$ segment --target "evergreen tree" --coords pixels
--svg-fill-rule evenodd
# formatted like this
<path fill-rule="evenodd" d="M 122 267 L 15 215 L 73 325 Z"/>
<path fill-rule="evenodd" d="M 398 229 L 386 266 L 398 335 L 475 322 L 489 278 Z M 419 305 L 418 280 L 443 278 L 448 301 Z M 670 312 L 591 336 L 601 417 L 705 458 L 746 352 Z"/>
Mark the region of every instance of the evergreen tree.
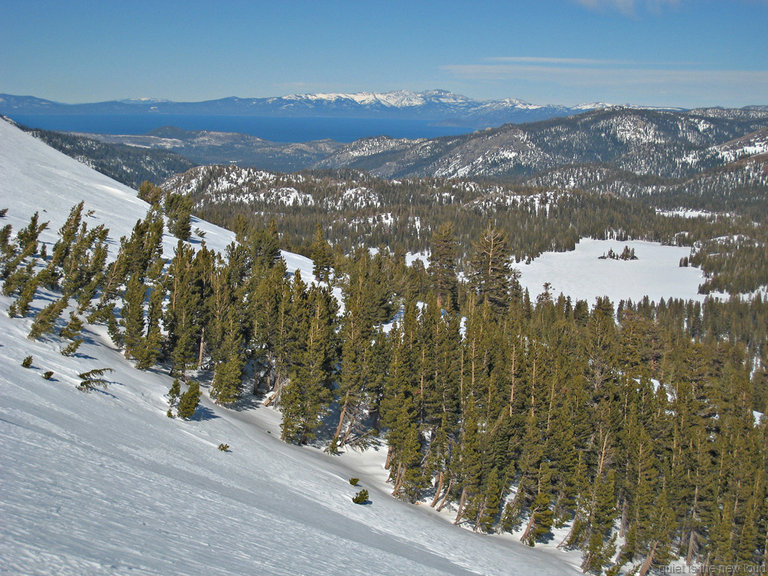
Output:
<path fill-rule="evenodd" d="M 291 373 L 291 380 L 282 397 L 281 404 L 283 413 L 282 430 L 283 436 L 286 441 L 302 444 L 313 440 L 322 418 L 331 400 L 331 388 L 334 382 L 338 357 L 335 333 L 337 306 L 334 298 L 328 289 L 312 286 L 309 291 L 308 300 L 310 315 L 306 339 L 306 347 L 301 351 L 299 359 Z"/>
<path fill-rule="evenodd" d="M 455 229 L 452 223 L 446 222 L 439 227 L 433 235 L 431 244 L 432 254 L 430 258 L 430 272 L 438 306 L 448 310 L 458 310 L 458 303 L 457 254 L 458 248 L 455 236 Z"/>
<path fill-rule="evenodd" d="M 183 419 L 187 420 L 193 416 L 200 399 L 201 394 L 199 384 L 199 382 L 193 380 L 189 382 L 187 390 L 183 393 L 179 399 L 178 408 L 178 416 Z"/>
<path fill-rule="evenodd" d="M 316 227 L 313 241 L 310 247 L 310 256 L 313 261 L 313 274 L 319 280 L 326 283 L 330 282 L 331 273 L 333 266 L 334 257 L 332 248 L 325 238 L 323 232 L 322 225 L 318 222 Z"/>
<path fill-rule="evenodd" d="M 227 328 L 221 348 L 226 355 L 225 359 L 216 365 L 211 390 L 211 397 L 215 399 L 218 404 L 231 404 L 240 398 L 241 386 L 245 361 L 244 356 L 242 331 L 239 320 L 237 308 L 231 307 L 227 315 Z"/>
<path fill-rule="evenodd" d="M 514 275 L 510 262 L 510 256 L 507 236 L 504 232 L 489 225 L 481 239 L 473 246 L 474 252 L 470 262 L 470 286 L 479 297 L 480 302 L 487 301 L 495 312 L 500 312 L 506 309 L 510 302 L 512 287 L 517 281 L 518 273 Z"/>

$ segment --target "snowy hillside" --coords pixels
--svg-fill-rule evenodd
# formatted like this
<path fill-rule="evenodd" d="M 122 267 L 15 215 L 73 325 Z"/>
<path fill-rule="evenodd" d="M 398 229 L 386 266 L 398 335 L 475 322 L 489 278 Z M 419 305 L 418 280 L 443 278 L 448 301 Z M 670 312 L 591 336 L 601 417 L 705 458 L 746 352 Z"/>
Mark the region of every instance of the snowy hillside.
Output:
<path fill-rule="evenodd" d="M 331 457 L 315 450 L 287 445 L 278 440 L 279 414 L 248 399 L 232 411 L 213 405 L 205 396 L 190 422 L 165 417 L 171 378 L 158 371 L 138 372 L 98 327 L 85 330 L 85 341 L 74 357 L 61 356 L 59 339 L 28 340 L 31 318 L 8 318 L 9 298 L 0 296 L 0 525 L 0 574 L 224 574 L 577 574 L 578 556 L 527 547 L 510 539 L 478 535 L 451 525 L 426 507 L 406 505 L 389 497 L 382 450 Z M 111 230 L 110 249 L 114 258 L 119 237 L 128 233 L 148 207 L 130 190 L 53 150 L 9 124 L 0 121 L 0 209 L 9 208 L 1 223 L 18 231 L 35 211 L 51 224 L 42 239 L 50 243 L 73 205 L 84 200 L 89 226 L 104 223 Z M 86 393 L 76 390 L 80 372 L 111 367 L 108 387 Z M 233 240 L 230 232 L 198 220 L 193 222 L 209 246 L 220 250 Z M 359 506 L 350 501 L 357 490 L 348 481 L 354 475 L 370 493 L 371 505 Z M 283 253 L 290 270 L 312 268 L 309 260 Z M 176 240 L 166 237 L 165 249 L 170 252 Z M 230 452 L 216 450 L 220 442 L 230 445 Z M 21 366 L 27 355 L 32 357 L 31 367 Z"/>

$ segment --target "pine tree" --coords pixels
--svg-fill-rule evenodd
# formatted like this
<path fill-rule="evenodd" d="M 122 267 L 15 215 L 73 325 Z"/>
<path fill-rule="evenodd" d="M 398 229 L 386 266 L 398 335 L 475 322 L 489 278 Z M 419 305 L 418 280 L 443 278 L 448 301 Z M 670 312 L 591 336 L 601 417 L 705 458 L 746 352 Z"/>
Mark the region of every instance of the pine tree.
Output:
<path fill-rule="evenodd" d="M 180 397 L 178 405 L 178 416 L 181 418 L 186 420 L 191 418 L 194 414 L 201 395 L 200 391 L 199 382 L 193 380 L 189 382 L 188 388 Z"/>
<path fill-rule="evenodd" d="M 328 283 L 330 280 L 334 257 L 332 248 L 325 238 L 323 232 L 322 226 L 319 222 L 316 226 L 313 242 L 310 247 L 310 256 L 313 261 L 313 274 L 320 281 Z"/>
<path fill-rule="evenodd" d="M 504 232 L 496 228 L 491 228 L 490 223 L 482 238 L 473 246 L 474 252 L 470 262 L 470 286 L 479 297 L 480 302 L 487 301 L 493 310 L 498 313 L 506 309 L 509 304 L 513 285 L 520 273 L 514 274 L 510 262 L 510 256 L 507 236 Z"/>
<path fill-rule="evenodd" d="M 38 339 L 42 336 L 53 332 L 55 327 L 55 323 L 58 319 L 68 304 L 68 298 L 64 296 L 54 301 L 42 310 L 36 315 L 27 338 L 34 339 Z"/>
<path fill-rule="evenodd" d="M 175 254 L 168 268 L 166 279 L 170 299 L 165 316 L 164 323 L 168 331 L 168 341 L 173 370 L 182 374 L 195 365 L 198 359 L 199 329 L 199 317 L 201 310 L 200 296 L 197 290 L 197 271 L 194 267 L 192 249 L 179 240 L 176 249 Z"/>
<path fill-rule="evenodd" d="M 604 476 L 596 480 L 593 501 L 588 521 L 589 536 L 584 554 L 582 565 L 583 570 L 599 574 L 609 562 L 615 551 L 615 538 L 610 538 L 611 530 L 615 516 L 615 471 L 611 468 Z"/>
<path fill-rule="evenodd" d="M 232 306 L 227 313 L 227 328 L 221 348 L 226 354 L 225 359 L 216 365 L 211 390 L 211 397 L 215 399 L 218 404 L 232 404 L 240 398 L 244 364 L 243 336 L 239 320 L 239 314 L 236 308 Z"/>
<path fill-rule="evenodd" d="M 286 441 L 302 444 L 313 440 L 322 418 L 331 400 L 331 388 L 335 379 L 338 356 L 335 333 L 337 305 L 329 289 L 314 286 L 309 289 L 308 303 L 311 316 L 308 321 L 308 327 L 306 337 L 306 347 L 301 351 L 299 359 L 291 373 L 291 380 L 283 394 L 281 402 L 283 412 L 282 433 Z"/>
<path fill-rule="evenodd" d="M 447 310 L 458 310 L 458 282 L 456 272 L 458 247 L 455 236 L 455 229 L 452 223 L 446 222 L 439 227 L 433 235 L 431 244 L 432 252 L 429 271 L 431 275 L 438 306 Z"/>

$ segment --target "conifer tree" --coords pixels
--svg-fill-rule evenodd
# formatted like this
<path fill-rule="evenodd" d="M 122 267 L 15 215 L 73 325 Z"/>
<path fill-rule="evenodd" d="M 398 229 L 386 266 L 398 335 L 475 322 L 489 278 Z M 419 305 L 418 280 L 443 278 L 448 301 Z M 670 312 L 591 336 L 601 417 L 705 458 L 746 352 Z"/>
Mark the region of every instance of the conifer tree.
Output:
<path fill-rule="evenodd" d="M 52 302 L 36 315 L 27 338 L 34 339 L 38 339 L 42 336 L 53 332 L 55 327 L 55 323 L 58 319 L 68 304 L 68 299 L 66 295 Z"/>
<path fill-rule="evenodd" d="M 313 242 L 310 247 L 310 256 L 313 261 L 313 274 L 320 281 L 328 283 L 330 280 L 334 257 L 332 248 L 325 238 L 323 232 L 322 226 L 319 222 L 316 226 Z"/>
<path fill-rule="evenodd" d="M 337 305 L 334 298 L 328 289 L 312 286 L 309 290 L 308 303 L 311 316 L 308 321 L 306 337 L 306 347 L 302 350 L 294 368 L 291 372 L 291 380 L 283 394 L 281 404 L 283 412 L 282 433 L 286 441 L 302 444 L 313 440 L 322 418 L 331 400 L 331 387 L 335 379 L 336 365 L 338 358 L 335 332 Z"/>
<path fill-rule="evenodd" d="M 493 310 L 498 313 L 506 309 L 510 301 L 512 288 L 519 273 L 514 275 L 510 262 L 510 256 L 507 235 L 502 231 L 489 225 L 482 237 L 473 247 L 474 252 L 470 262 L 470 286 L 479 297 L 480 302 L 487 301 Z"/>
<path fill-rule="evenodd" d="M 446 222 L 439 227 L 433 235 L 431 244 L 432 254 L 430 258 L 430 266 L 429 270 L 431 275 L 438 306 L 448 310 L 458 310 L 458 282 L 456 273 L 458 248 L 455 236 L 455 228 L 451 222 Z"/>
<path fill-rule="evenodd" d="M 588 521 L 589 536 L 584 553 L 582 567 L 585 572 L 589 571 L 596 574 L 600 574 L 602 570 L 609 562 L 615 551 L 615 538 L 609 537 L 615 516 L 615 471 L 611 468 L 605 475 L 596 479 L 593 500 Z"/>
<path fill-rule="evenodd" d="M 233 306 L 227 313 L 227 328 L 221 348 L 226 357 L 216 365 L 211 390 L 211 397 L 215 399 L 218 404 L 231 404 L 240 398 L 241 386 L 245 361 L 244 356 L 242 331 L 239 319 L 239 311 Z"/>
<path fill-rule="evenodd" d="M 193 416 L 199 401 L 201 395 L 200 391 L 199 382 L 193 380 L 189 382 L 187 390 L 180 397 L 178 405 L 178 416 L 183 419 L 187 420 Z"/>
<path fill-rule="evenodd" d="M 165 316 L 164 323 L 168 331 L 170 357 L 174 370 L 184 375 L 185 371 L 195 365 L 198 357 L 200 300 L 199 294 L 196 289 L 197 276 L 193 263 L 192 249 L 179 240 L 173 259 L 168 268 L 166 281 L 170 299 Z"/>

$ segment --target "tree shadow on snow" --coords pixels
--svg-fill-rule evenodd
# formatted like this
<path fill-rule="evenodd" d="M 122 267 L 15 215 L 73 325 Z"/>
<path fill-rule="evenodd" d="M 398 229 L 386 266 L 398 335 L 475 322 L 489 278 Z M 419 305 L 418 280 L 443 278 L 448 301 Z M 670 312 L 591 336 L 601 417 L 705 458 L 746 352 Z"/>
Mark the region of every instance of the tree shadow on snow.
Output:
<path fill-rule="evenodd" d="M 206 406 L 198 405 L 193 415 L 189 420 L 196 421 L 206 421 L 210 420 L 217 419 L 220 417 L 214 413 L 214 411 Z"/>

